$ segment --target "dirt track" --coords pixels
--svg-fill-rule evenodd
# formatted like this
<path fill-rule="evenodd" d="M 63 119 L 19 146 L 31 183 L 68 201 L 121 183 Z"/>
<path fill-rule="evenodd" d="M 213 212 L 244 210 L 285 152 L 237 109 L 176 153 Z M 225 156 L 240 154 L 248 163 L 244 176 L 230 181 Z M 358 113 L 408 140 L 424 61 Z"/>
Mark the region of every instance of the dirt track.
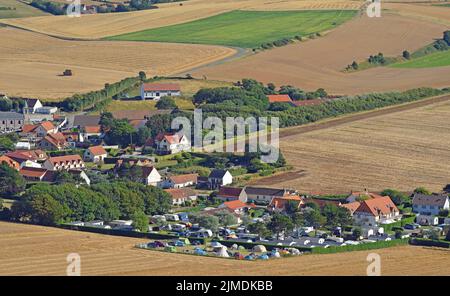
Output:
<path fill-rule="evenodd" d="M 66 258 L 69 253 L 79 253 L 81 257 L 81 275 L 88 275 L 365 275 L 368 264 L 366 259 L 368 253 L 378 253 L 381 257 L 382 275 L 450 275 L 450 251 L 418 247 L 407 246 L 376 250 L 324 255 L 307 255 L 299 257 L 268 261 L 253 262 L 165 253 L 132 248 L 135 244 L 144 241 L 139 239 L 101 235 L 36 226 L 15 224 L 0 222 L 0 275 L 65 275 L 67 266 Z"/>

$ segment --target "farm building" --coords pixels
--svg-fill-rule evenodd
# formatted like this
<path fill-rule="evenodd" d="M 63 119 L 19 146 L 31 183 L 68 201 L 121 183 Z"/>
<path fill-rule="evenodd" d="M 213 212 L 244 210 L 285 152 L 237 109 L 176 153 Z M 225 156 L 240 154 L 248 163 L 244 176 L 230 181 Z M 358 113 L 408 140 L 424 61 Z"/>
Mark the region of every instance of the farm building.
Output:
<path fill-rule="evenodd" d="M 181 94 L 181 90 L 179 85 L 178 84 L 170 83 L 144 83 L 141 87 L 141 99 L 144 100 L 148 99 L 153 100 L 158 100 L 162 97 L 167 96 L 180 96 Z"/>
<path fill-rule="evenodd" d="M 247 202 L 247 195 L 244 189 L 242 188 L 232 187 L 228 187 L 224 186 L 220 188 L 216 198 L 217 198 L 225 202 L 228 201 L 239 200 L 243 202 Z"/>

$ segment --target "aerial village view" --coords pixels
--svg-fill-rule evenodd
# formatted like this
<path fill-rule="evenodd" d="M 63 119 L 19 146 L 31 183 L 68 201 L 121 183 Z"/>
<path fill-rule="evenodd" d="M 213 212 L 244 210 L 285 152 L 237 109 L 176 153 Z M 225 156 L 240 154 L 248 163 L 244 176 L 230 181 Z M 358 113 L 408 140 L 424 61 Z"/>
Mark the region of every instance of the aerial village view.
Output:
<path fill-rule="evenodd" d="M 90 275 L 203 276 L 450 275 L 450 2 L 443 0 L 172 0 L 0 0 L 0 275 Z"/>

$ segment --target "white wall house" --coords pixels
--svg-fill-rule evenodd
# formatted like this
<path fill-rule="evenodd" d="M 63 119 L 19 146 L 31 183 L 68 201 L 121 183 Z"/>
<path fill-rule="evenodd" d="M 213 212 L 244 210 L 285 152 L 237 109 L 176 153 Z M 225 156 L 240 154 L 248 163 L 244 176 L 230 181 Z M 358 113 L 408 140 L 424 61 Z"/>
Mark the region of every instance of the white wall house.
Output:
<path fill-rule="evenodd" d="M 86 161 L 90 161 L 96 163 L 102 162 L 107 156 L 107 151 L 101 146 L 92 146 L 85 150 L 83 157 Z"/>
<path fill-rule="evenodd" d="M 225 186 L 233 183 L 233 177 L 231 174 L 228 170 L 223 170 L 215 169 L 209 174 L 208 179 L 210 189 L 217 189 L 221 187 L 221 186 Z"/>
<path fill-rule="evenodd" d="M 400 219 L 401 217 L 399 210 L 388 196 L 377 198 L 362 201 L 359 206 L 353 214 L 353 217 L 356 224 L 364 226 L 376 226 L 382 224 L 389 224 L 394 222 Z"/>
<path fill-rule="evenodd" d="M 64 155 L 66 156 L 51 157 L 47 159 L 44 163 L 44 168 L 55 171 L 58 170 L 81 169 L 82 169 L 86 166 L 85 165 L 83 161 L 79 155 Z"/>
<path fill-rule="evenodd" d="M 162 179 L 161 176 L 155 167 L 151 166 L 144 166 L 142 167 L 143 177 L 143 183 L 150 186 L 158 186 L 160 183 Z"/>
<path fill-rule="evenodd" d="M 185 135 L 181 135 L 174 133 L 167 133 L 165 134 L 160 134 L 155 138 L 156 152 L 160 154 L 171 154 L 178 153 L 184 151 L 188 151 L 192 148 L 189 139 Z"/>
<path fill-rule="evenodd" d="M 144 83 L 141 87 L 141 99 L 144 100 L 148 99 L 151 100 L 158 100 L 162 97 L 167 96 L 180 96 L 181 94 L 180 86 L 178 84 L 168 83 Z"/>
<path fill-rule="evenodd" d="M 423 194 L 415 194 L 413 197 L 413 212 L 423 215 L 427 216 L 434 215 L 438 215 L 441 210 L 448 210 L 450 206 L 449 198 L 447 194 L 433 194 L 429 195 Z"/>

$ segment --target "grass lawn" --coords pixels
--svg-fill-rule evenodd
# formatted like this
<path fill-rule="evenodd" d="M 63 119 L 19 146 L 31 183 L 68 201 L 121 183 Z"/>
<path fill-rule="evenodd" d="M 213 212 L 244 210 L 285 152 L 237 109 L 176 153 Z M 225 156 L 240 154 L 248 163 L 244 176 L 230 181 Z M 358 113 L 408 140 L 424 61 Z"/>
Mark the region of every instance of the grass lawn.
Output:
<path fill-rule="evenodd" d="M 399 63 L 392 65 L 392 67 L 399 68 L 428 68 L 435 67 L 450 66 L 450 50 L 446 50 L 448 51 L 443 51 L 434 53 L 405 62 Z"/>
<path fill-rule="evenodd" d="M 109 37 L 106 39 L 115 40 L 144 41 L 188 43 L 211 44 L 233 46 L 248 48 L 252 48 L 257 47 L 264 43 L 274 41 L 285 38 L 292 38 L 298 35 L 303 36 L 332 29 L 353 17 L 356 13 L 356 11 L 345 10 L 341 11 L 329 10 L 331 11 L 279 11 L 275 12 L 257 11 L 233 11 L 199 20 L 186 23 Z"/>
<path fill-rule="evenodd" d="M 48 14 L 38 9 L 26 4 L 13 0 L 0 0 L 0 19 L 9 18 L 17 18 L 24 17 L 39 16 L 48 15 Z"/>

